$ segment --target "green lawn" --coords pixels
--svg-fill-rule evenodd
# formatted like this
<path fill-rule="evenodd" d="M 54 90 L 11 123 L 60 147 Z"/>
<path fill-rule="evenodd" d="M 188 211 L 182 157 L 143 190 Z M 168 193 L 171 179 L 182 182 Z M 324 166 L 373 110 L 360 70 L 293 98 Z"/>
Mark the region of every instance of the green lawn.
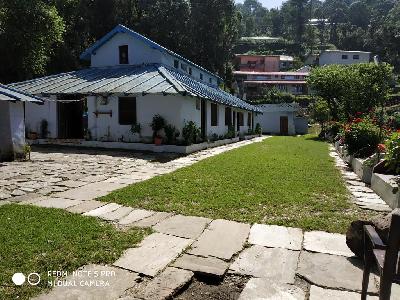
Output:
<path fill-rule="evenodd" d="M 94 218 L 71 214 L 61 210 L 50 209 L 18 205 L 5 205 L 0 207 L 0 299 L 27 299 L 47 289 L 47 271 L 54 271 L 59 270 L 71 272 L 79 267 L 89 263 L 103 264 L 112 263 L 119 257 L 125 249 L 132 247 L 140 241 L 147 234 L 147 230 L 133 229 L 126 232 L 119 231 L 110 224 L 106 224 Z M 37 287 L 33 287 L 26 283 L 19 287 L 15 286 L 11 280 L 13 273 L 21 272 L 26 276 L 30 273 L 35 272 L 40 273 L 42 281 Z"/>
<path fill-rule="evenodd" d="M 167 175 L 157 177 L 114 192 L 102 198 L 102 201 L 111 201 L 130 206 L 161 211 L 170 211 L 188 215 L 194 215 L 215 218 L 220 218 L 253 223 L 275 224 L 302 228 L 306 230 L 322 230 L 332 232 L 344 232 L 351 221 L 360 217 L 369 217 L 368 213 L 360 210 L 348 201 L 348 194 L 339 172 L 335 167 L 333 160 L 329 155 L 328 144 L 315 140 L 312 135 L 303 137 L 273 137 L 260 143 L 255 143 L 205 160 Z"/>

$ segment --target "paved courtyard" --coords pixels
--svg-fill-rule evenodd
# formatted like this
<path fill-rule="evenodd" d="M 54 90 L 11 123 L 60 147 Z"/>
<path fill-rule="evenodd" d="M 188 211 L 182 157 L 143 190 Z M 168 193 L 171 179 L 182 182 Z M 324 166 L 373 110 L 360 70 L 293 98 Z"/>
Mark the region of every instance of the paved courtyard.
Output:
<path fill-rule="evenodd" d="M 150 154 L 139 154 L 99 151 L 95 153 L 89 150 L 41 149 L 32 153 L 32 162 L 22 163 L 5 163 L 0 167 L 2 203 L 17 202 L 44 207 L 65 209 L 70 212 L 98 218 L 111 222 L 123 230 L 130 227 L 150 227 L 154 231 L 136 247 L 126 250 L 122 256 L 110 266 L 90 265 L 81 268 L 85 275 L 79 280 L 94 280 L 90 275 L 94 272 L 114 272 L 115 276 L 106 279 L 110 285 L 93 288 L 82 286 L 57 286 L 48 294 L 39 295 L 38 299 L 166 299 L 173 297 L 180 299 L 291 299 L 295 300 L 306 299 L 316 300 L 323 299 L 360 299 L 362 272 L 362 261 L 356 259 L 346 245 L 344 235 L 316 231 L 306 232 L 296 228 L 258 224 L 249 224 L 151 211 L 96 201 L 95 199 L 121 187 L 187 166 L 205 158 L 264 139 L 260 138 L 203 151 L 184 157 Z M 377 299 L 379 280 L 376 276 L 371 276 L 369 288 L 370 299 Z M 400 299 L 400 288 L 395 285 L 392 299 Z M 66 277 L 64 281 L 73 281 L 73 277 Z"/>

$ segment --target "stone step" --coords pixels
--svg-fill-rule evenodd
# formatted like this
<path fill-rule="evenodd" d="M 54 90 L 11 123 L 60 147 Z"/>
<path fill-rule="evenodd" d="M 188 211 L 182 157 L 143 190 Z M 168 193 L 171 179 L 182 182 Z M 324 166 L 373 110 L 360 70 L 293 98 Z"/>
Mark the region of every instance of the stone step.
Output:
<path fill-rule="evenodd" d="M 222 260 L 212 257 L 201 257 L 193 255 L 184 254 L 184 255 L 176 260 L 173 264 L 174 267 L 190 270 L 196 273 L 203 275 L 215 277 L 222 277 L 226 272 L 229 266 L 229 264 Z"/>
<path fill-rule="evenodd" d="M 193 245 L 189 253 L 195 255 L 207 257 L 209 256 L 219 258 L 225 260 L 230 260 L 234 255 L 242 250 L 249 234 L 250 230 L 250 225 L 226 220 L 214 220 Z"/>
<path fill-rule="evenodd" d="M 155 233 L 146 237 L 137 248 L 128 249 L 113 265 L 142 274 L 153 277 L 155 276 L 180 255 L 193 241 L 189 239 L 186 239 L 160 233 Z"/>
<path fill-rule="evenodd" d="M 153 227 L 155 231 L 176 236 L 186 238 L 195 239 L 199 237 L 202 233 L 204 229 L 211 221 L 211 219 L 199 217 L 195 217 L 179 215 L 175 215 L 158 223 L 157 225 Z"/>

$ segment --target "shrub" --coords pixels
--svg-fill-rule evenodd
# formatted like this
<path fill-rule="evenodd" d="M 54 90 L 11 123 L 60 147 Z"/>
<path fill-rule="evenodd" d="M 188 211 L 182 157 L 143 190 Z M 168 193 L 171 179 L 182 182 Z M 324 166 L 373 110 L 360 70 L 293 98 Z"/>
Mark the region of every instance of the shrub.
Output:
<path fill-rule="evenodd" d="M 400 133 L 398 132 L 397 132 L 391 135 L 391 136 L 386 143 L 386 154 L 385 158 L 386 162 L 386 166 L 389 172 L 395 175 L 400 175 Z"/>
<path fill-rule="evenodd" d="M 343 134 L 344 138 L 344 142 L 350 155 L 357 157 L 363 158 L 367 157 L 371 155 L 376 151 L 377 147 L 380 142 L 380 132 L 379 127 L 375 124 L 368 118 L 363 119 L 361 118 L 356 118 L 350 123 L 345 125 Z"/>
<path fill-rule="evenodd" d="M 229 125 L 228 127 L 228 131 L 225 135 L 225 138 L 230 139 L 235 138 L 235 130 L 233 125 Z"/>
<path fill-rule="evenodd" d="M 260 123 L 257 123 L 254 131 L 256 132 L 254 133 L 261 135 L 262 133 L 262 129 Z"/>
<path fill-rule="evenodd" d="M 153 137 L 155 137 L 159 134 L 157 133 L 164 128 L 165 128 L 166 124 L 166 122 L 164 118 L 161 115 L 157 114 L 153 117 L 152 123 L 150 125 L 153 131 Z"/>
<path fill-rule="evenodd" d="M 169 124 L 164 127 L 166 138 L 168 144 L 173 144 L 175 143 L 177 138 L 179 137 L 180 133 L 176 128 L 176 127 L 170 124 Z"/>
<path fill-rule="evenodd" d="M 141 125 L 138 123 L 136 123 L 132 125 L 130 131 L 132 132 L 130 133 L 136 134 L 136 133 L 140 135 L 141 131 Z"/>
<path fill-rule="evenodd" d="M 200 138 L 201 132 L 200 128 L 196 126 L 196 124 L 192 121 L 188 121 L 190 122 L 186 122 L 185 125 L 182 130 L 182 134 L 184 141 L 186 145 L 191 145 L 197 142 Z"/>

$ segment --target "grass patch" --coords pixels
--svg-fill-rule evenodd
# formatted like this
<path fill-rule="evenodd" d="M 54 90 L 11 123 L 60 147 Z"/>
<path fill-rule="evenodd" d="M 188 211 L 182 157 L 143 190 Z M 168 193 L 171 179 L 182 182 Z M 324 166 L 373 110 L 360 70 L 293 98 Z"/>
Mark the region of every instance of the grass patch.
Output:
<path fill-rule="evenodd" d="M 152 210 L 176 212 L 182 214 L 234 220 L 243 222 L 273 224 L 302 228 L 306 230 L 319 230 L 344 233 L 351 220 L 372 215 L 359 209 L 348 200 L 348 194 L 339 171 L 335 168 L 333 160 L 329 155 L 328 143 L 317 141 L 314 135 L 303 137 L 275 137 L 218 155 L 172 173 L 129 186 L 101 198 L 102 201 L 108 201 Z"/>
<path fill-rule="evenodd" d="M 0 205 L 0 299 L 27 299 L 48 289 L 47 282 L 47 271 L 61 270 L 70 272 L 86 264 L 107 264 L 112 263 L 119 258 L 125 249 L 132 247 L 142 240 L 149 231 L 135 228 L 125 232 L 118 230 L 111 225 L 93 218 L 76 215 L 60 210 L 18 205 Z M 37 287 L 33 287 L 26 283 L 20 287 L 16 287 L 10 279 L 15 272 L 20 272 L 26 275 L 32 272 L 40 273 L 42 281 Z"/>

